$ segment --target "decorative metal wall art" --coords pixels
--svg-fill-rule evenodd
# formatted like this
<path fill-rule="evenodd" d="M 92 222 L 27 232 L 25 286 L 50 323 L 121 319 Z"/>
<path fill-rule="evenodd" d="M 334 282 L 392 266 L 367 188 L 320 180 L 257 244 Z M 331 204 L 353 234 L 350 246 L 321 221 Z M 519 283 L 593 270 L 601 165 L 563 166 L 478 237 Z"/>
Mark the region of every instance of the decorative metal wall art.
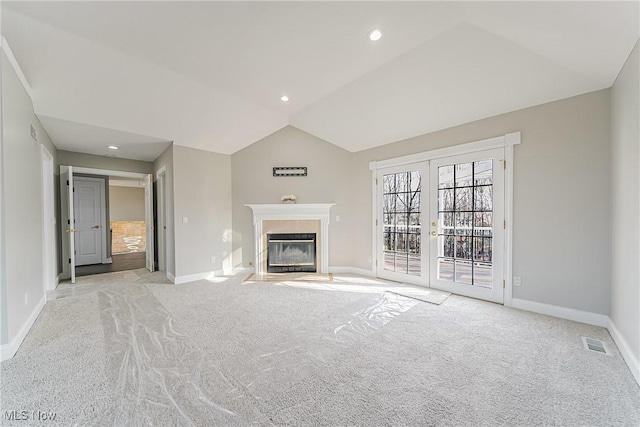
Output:
<path fill-rule="evenodd" d="M 307 176 L 307 167 L 273 167 L 273 176 L 276 177 L 304 176 Z"/>

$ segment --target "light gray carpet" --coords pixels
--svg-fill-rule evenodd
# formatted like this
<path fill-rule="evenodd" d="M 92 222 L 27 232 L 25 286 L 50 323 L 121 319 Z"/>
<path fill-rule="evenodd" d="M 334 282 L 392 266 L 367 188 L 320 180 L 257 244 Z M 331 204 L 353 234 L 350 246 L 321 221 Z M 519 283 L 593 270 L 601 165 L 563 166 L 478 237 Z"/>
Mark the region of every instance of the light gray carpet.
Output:
<path fill-rule="evenodd" d="M 412 286 L 408 285 L 405 285 L 401 287 L 389 289 L 389 292 L 402 296 L 433 304 L 440 305 L 451 295 L 450 293 L 437 290 Z"/>
<path fill-rule="evenodd" d="M 640 425 L 640 390 L 605 329 L 520 311 L 453 295 L 438 306 L 396 294 L 404 285 L 346 275 L 335 275 L 332 282 L 243 283 L 246 274 L 179 285 L 167 284 L 160 274 L 140 270 L 82 278 L 77 285 L 65 285 L 54 294 L 14 358 L 2 364 L 1 398 L 3 425 L 39 425 L 37 421 L 7 421 L 4 411 L 55 411 L 55 425 L 325 425 L 518 426 L 541 425 L 574 426 Z M 583 350 L 581 335 L 603 340 L 614 353 L 610 357 Z"/>

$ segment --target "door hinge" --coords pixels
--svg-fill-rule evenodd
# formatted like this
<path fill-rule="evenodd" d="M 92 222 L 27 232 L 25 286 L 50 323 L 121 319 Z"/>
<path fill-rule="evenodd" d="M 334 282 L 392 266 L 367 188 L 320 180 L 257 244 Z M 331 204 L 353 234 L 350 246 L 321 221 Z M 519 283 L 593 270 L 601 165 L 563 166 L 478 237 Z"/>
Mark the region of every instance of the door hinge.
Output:
<path fill-rule="evenodd" d="M 507 161 L 505 160 L 503 160 L 503 169 L 505 169 L 506 171 L 507 165 Z"/>
<path fill-rule="evenodd" d="M 376 178 L 375 181 L 376 185 L 378 185 L 378 178 Z"/>
<path fill-rule="evenodd" d="M 378 265 L 378 261 L 376 258 L 376 263 L 375 261 L 376 264 L 376 268 Z"/>
<path fill-rule="evenodd" d="M 507 280 L 503 279 L 503 289 L 506 288 L 506 281 Z"/>
<path fill-rule="evenodd" d="M 68 219 L 67 223 L 68 221 L 68 225 L 70 225 L 70 220 Z"/>
<path fill-rule="evenodd" d="M 67 180 L 66 183 L 67 186 L 69 186 L 69 180 Z"/>
<path fill-rule="evenodd" d="M 71 258 L 69 258 L 68 263 L 71 263 Z"/>
<path fill-rule="evenodd" d="M 376 226 L 378 226 L 378 219 L 376 219 Z"/>
<path fill-rule="evenodd" d="M 506 220 L 504 220 L 503 223 L 503 229 L 506 229 Z"/>

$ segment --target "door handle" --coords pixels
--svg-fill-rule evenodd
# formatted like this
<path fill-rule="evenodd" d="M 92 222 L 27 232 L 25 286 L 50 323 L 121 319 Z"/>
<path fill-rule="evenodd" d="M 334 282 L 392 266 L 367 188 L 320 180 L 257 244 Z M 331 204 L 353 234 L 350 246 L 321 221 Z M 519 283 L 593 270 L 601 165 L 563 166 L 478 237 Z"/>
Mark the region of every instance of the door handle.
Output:
<path fill-rule="evenodd" d="M 100 225 L 96 225 L 91 228 L 96 229 L 100 228 Z"/>
<path fill-rule="evenodd" d="M 435 237 L 437 236 L 437 232 L 436 231 L 432 231 L 430 234 L 431 234 L 431 236 Z"/>

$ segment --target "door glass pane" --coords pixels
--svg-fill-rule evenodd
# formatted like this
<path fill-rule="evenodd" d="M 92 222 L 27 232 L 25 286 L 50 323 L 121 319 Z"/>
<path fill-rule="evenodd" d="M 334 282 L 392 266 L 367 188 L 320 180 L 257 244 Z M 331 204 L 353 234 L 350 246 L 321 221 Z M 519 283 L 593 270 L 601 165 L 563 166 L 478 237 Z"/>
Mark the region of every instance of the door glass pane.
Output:
<path fill-rule="evenodd" d="M 439 167 L 439 182 L 438 189 L 453 188 L 454 186 L 454 165 Z"/>
<path fill-rule="evenodd" d="M 440 212 L 453 211 L 454 209 L 454 189 L 446 189 L 444 190 L 439 190 L 438 199 L 438 209 Z"/>
<path fill-rule="evenodd" d="M 481 161 L 474 162 L 474 182 L 476 186 L 483 185 L 491 185 L 493 181 L 492 164 L 492 160 L 485 160 Z"/>
<path fill-rule="evenodd" d="M 395 255 L 395 271 L 399 273 L 407 273 L 408 263 L 408 258 L 406 253 L 401 253 L 397 252 Z"/>
<path fill-rule="evenodd" d="M 438 224 L 437 279 L 451 281 L 475 286 L 492 287 L 493 197 L 493 161 L 489 159 L 480 161 L 443 166 L 439 167 L 438 198 Z"/>
<path fill-rule="evenodd" d="M 455 164 L 455 187 L 460 188 L 464 187 L 471 186 L 473 182 L 473 163 L 464 163 L 460 164 Z"/>
<path fill-rule="evenodd" d="M 472 285 L 473 284 L 472 279 L 472 263 L 464 260 L 456 259 L 455 262 L 455 282 Z"/>
<path fill-rule="evenodd" d="M 421 276 L 421 271 L 421 188 L 421 171 L 410 171 L 383 175 L 383 252 L 383 268 L 388 271 Z M 453 198 L 451 204 L 453 208 Z"/>

